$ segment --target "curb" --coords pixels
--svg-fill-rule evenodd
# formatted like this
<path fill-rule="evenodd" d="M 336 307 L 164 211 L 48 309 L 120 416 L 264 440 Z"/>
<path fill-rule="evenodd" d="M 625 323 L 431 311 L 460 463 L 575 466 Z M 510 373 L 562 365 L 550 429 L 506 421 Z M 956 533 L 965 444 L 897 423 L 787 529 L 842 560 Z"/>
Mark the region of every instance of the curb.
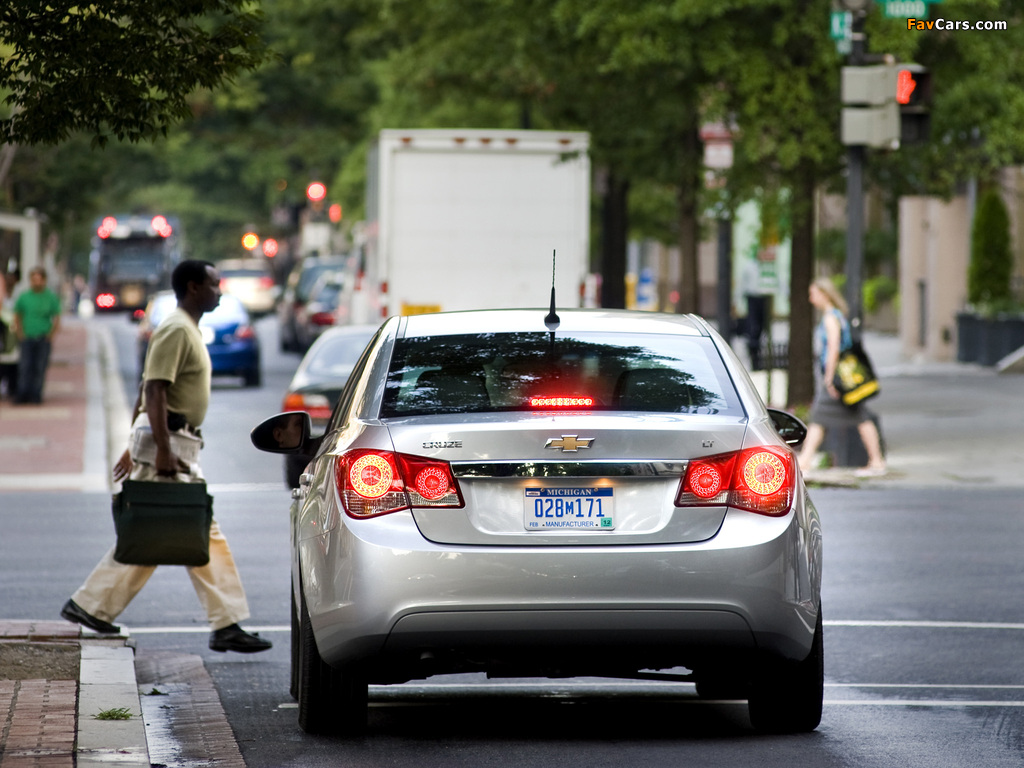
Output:
<path fill-rule="evenodd" d="M 148 768 L 151 764 L 135 666 L 134 640 L 124 635 L 124 646 L 112 646 L 104 642 L 109 636 L 82 629 L 83 639 L 79 683 L 76 765 L 80 768 L 113 764 Z M 89 324 L 89 350 L 95 353 L 87 356 L 87 381 L 90 405 L 97 420 L 102 419 L 106 450 L 101 469 L 112 491 L 111 470 L 126 446 L 130 429 L 127 398 L 118 367 L 119 359 L 111 330 L 102 324 Z M 95 715 L 109 710 L 126 710 L 131 716 L 126 720 L 99 720 Z M 96 644 L 86 644 L 85 640 L 96 640 Z"/>
<path fill-rule="evenodd" d="M 111 764 L 150 767 L 150 762 L 145 728 L 135 671 L 134 648 L 127 646 L 92 645 L 83 642 L 81 652 L 77 722 L 76 765 L 81 768 Z M 98 719 L 97 714 L 119 709 L 130 714 L 129 719 Z"/>

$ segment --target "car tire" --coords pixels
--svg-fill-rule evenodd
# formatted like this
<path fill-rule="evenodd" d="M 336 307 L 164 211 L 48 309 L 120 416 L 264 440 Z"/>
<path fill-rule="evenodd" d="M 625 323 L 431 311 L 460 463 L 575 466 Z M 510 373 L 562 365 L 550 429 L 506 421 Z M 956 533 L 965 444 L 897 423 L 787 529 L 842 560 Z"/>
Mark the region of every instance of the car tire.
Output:
<path fill-rule="evenodd" d="M 251 369 L 244 372 L 244 382 L 246 387 L 260 387 L 262 383 L 261 369 L 258 367 Z"/>
<path fill-rule="evenodd" d="M 815 632 L 810 653 L 806 659 L 798 663 L 774 662 L 759 670 L 754 676 L 748 700 L 749 717 L 754 728 L 760 731 L 774 733 L 796 733 L 813 731 L 820 723 L 822 714 L 824 670 L 822 613 L 819 607 Z"/>
<path fill-rule="evenodd" d="M 350 665 L 335 668 L 324 662 L 318 651 L 304 596 L 300 596 L 301 608 L 299 639 L 298 710 L 299 726 L 303 731 L 312 735 L 358 736 L 366 731 L 368 706 L 368 687 L 366 678 Z"/>
<path fill-rule="evenodd" d="M 298 607 L 295 600 L 294 583 L 291 590 L 291 620 L 290 653 L 291 662 L 290 667 L 290 695 L 294 700 L 298 701 L 300 653 L 300 622 L 298 612 Z"/>

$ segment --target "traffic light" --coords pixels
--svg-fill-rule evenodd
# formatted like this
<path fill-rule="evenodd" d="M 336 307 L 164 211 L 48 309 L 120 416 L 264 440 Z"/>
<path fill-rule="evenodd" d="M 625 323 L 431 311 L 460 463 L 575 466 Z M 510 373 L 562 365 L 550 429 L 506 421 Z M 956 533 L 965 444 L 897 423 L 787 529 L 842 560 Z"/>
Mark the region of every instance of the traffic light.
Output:
<path fill-rule="evenodd" d="M 842 68 L 841 86 L 843 107 L 842 112 L 841 140 L 844 145 L 858 145 L 895 149 L 902 143 L 917 143 L 927 141 L 930 133 L 930 112 L 932 96 L 932 81 L 930 72 L 919 64 L 880 65 Z"/>
<path fill-rule="evenodd" d="M 918 143 L 927 141 L 930 136 L 930 116 L 932 97 L 932 73 L 918 64 L 897 65 L 897 100 L 900 112 L 900 140 L 904 143 Z"/>
<path fill-rule="evenodd" d="M 888 65 L 843 67 L 841 71 L 842 120 L 841 125 L 841 140 L 844 145 L 861 145 L 880 148 L 896 148 L 900 139 L 900 115 L 896 97 L 897 85 L 895 67 Z"/>

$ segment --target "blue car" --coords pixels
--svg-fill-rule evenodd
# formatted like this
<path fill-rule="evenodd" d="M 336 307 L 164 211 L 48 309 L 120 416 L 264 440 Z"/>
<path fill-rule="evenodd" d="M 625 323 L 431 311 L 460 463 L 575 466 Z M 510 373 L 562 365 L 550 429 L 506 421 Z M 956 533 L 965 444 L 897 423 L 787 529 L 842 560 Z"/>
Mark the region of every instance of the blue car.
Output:
<path fill-rule="evenodd" d="M 223 294 L 216 309 L 203 315 L 199 325 L 210 354 L 213 376 L 241 376 L 246 386 L 256 387 L 261 385 L 260 347 L 258 338 L 248 312 L 239 299 L 233 295 Z M 139 371 L 141 376 L 150 337 L 157 326 L 178 304 L 172 291 L 156 293 L 150 300 L 141 321 L 138 340 Z"/>

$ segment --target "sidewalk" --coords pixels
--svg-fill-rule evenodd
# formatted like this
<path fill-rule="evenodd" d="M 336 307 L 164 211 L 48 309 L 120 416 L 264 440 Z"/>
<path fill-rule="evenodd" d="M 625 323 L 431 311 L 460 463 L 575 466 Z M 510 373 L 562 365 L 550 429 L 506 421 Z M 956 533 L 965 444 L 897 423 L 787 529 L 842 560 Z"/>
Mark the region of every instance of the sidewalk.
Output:
<path fill-rule="evenodd" d="M 59 490 L 104 491 L 109 489 L 107 457 L 89 448 L 97 444 L 96 440 L 87 441 L 87 435 L 103 434 L 106 429 L 105 387 L 101 381 L 103 358 L 110 352 L 95 334 L 89 334 L 86 322 L 72 316 L 64 316 L 60 330 L 55 339 L 41 405 L 16 405 L 8 400 L 0 401 L 0 490 Z"/>
<path fill-rule="evenodd" d="M 100 635 L 65 621 L 13 621 L 0 618 L 0 768 L 81 768 L 104 765 L 151 766 L 134 665 L 133 641 L 125 635 Z M 126 432 L 123 391 L 112 362 L 109 338 L 101 333 L 91 333 L 85 321 L 66 315 L 55 339 L 42 405 L 14 405 L 6 400 L 0 402 L 0 496 L 6 491 L 56 490 L 109 492 L 109 458 L 94 446 L 109 445 L 113 431 L 122 446 Z M 99 719 L 103 712 L 130 714 L 129 719 Z M 107 401 L 112 388 L 116 405 Z"/>

